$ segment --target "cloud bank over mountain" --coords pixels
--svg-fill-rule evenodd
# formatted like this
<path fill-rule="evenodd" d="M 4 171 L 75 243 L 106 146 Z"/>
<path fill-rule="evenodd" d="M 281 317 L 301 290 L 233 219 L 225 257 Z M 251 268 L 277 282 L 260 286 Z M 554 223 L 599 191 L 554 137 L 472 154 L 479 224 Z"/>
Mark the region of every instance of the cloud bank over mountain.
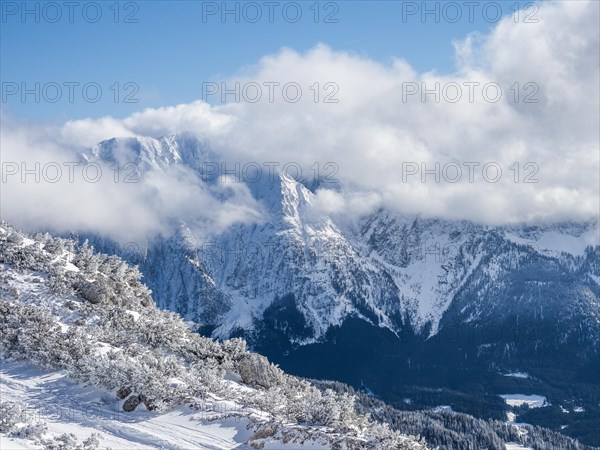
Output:
<path fill-rule="evenodd" d="M 310 182 L 319 167 L 319 176 L 337 180 L 319 187 L 314 207 L 318 213 L 349 217 L 384 207 L 405 213 L 497 224 L 503 223 L 584 220 L 599 214 L 599 62 L 598 2 L 557 2 L 541 4 L 536 23 L 516 23 L 511 16 L 502 20 L 486 35 L 470 35 L 454 43 L 457 70 L 448 74 L 416 72 L 407 61 L 398 58 L 384 65 L 363 55 L 340 52 L 321 44 L 303 54 L 288 48 L 267 56 L 230 79 L 204 85 L 208 89 L 233 88 L 239 83 L 239 98 L 230 93 L 222 103 L 221 91 L 191 103 L 140 111 L 123 119 L 110 117 L 71 120 L 60 127 L 23 123 L 5 115 L 2 125 L 2 217 L 18 226 L 95 232 L 125 239 L 165 232 L 179 219 L 204 224 L 207 232 L 215 232 L 239 221 L 263 221 L 260 205 L 243 184 L 231 180 L 209 187 L 193 169 L 177 166 L 168 171 L 153 170 L 135 184 L 115 183 L 110 169 L 96 184 L 81 180 L 71 184 L 64 175 L 58 182 L 22 183 L 21 172 L 9 176 L 15 165 L 72 161 L 85 148 L 112 137 L 156 137 L 187 131 L 205 138 L 229 171 L 253 162 L 262 167 L 264 176 L 270 163 L 288 164 L 292 176 L 301 168 L 303 177 Z M 303 90 L 296 102 L 296 86 Z M 296 83 L 284 92 L 285 83 Z"/>

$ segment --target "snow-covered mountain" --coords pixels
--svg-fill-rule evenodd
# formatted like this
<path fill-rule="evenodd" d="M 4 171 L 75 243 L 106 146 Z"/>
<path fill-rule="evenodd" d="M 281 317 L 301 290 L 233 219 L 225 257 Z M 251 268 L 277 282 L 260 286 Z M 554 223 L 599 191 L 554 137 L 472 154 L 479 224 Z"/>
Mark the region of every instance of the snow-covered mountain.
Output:
<path fill-rule="evenodd" d="M 304 376 L 333 378 L 359 386 L 366 385 L 384 399 L 395 399 L 406 383 L 448 386 L 457 370 L 469 371 L 459 388 L 469 391 L 467 380 L 474 376 L 478 383 L 488 383 L 489 373 L 526 371 L 550 386 L 563 383 L 593 383 L 598 377 L 600 330 L 600 241 L 598 221 L 496 226 L 403 215 L 383 208 L 356 221 L 325 214 L 315 206 L 317 184 L 283 174 L 264 176 L 245 184 L 260 208 L 261 220 L 236 223 L 217 232 L 199 234 L 197 223 L 179 221 L 174 232 L 146 241 L 138 254 L 116 250 L 114 243 L 98 235 L 80 235 L 101 251 L 116 253 L 138 265 L 160 308 L 172 310 L 196 323 L 201 333 L 222 339 L 243 335 L 252 348 L 272 358 L 285 369 Z M 108 140 L 82 153 L 85 160 L 132 162 L 142 178 L 153 171 L 164 172 L 180 166 L 192 171 L 216 195 L 227 196 L 215 167 L 220 167 L 219 159 L 205 140 L 186 134 L 159 138 L 133 138 Z M 479 408 L 471 402 L 464 410 L 473 414 Z M 569 388 L 565 385 L 558 390 L 567 397 Z M 405 380 L 404 385 L 391 380 Z"/>
<path fill-rule="evenodd" d="M 249 331 L 273 303 L 288 295 L 294 295 L 294 304 L 304 323 L 301 330 L 289 328 L 289 338 L 294 344 L 319 341 L 332 326 L 338 326 L 348 317 L 359 317 L 376 326 L 387 328 L 398 335 L 406 326 L 433 336 L 459 294 L 478 280 L 491 289 L 506 275 L 530 263 L 533 258 L 556 267 L 559 272 L 576 277 L 581 283 L 577 295 L 586 314 L 597 324 L 599 279 L 598 262 L 600 241 L 597 221 L 546 225 L 493 227 L 458 221 L 453 222 L 404 216 L 383 210 L 362 219 L 360 223 L 350 225 L 318 212 L 313 206 L 315 195 L 302 181 L 278 174 L 273 178 L 265 176 L 248 184 L 255 198 L 265 206 L 266 216 L 261 224 L 237 224 L 216 236 L 196 238 L 189 224 L 181 223 L 176 236 L 151 241 L 138 262 L 160 305 L 179 312 L 202 325 L 214 327 L 214 335 L 223 338 L 240 329 Z M 208 150 L 208 142 L 188 135 L 174 135 L 159 139 L 147 138 L 111 139 L 85 152 L 86 159 L 99 158 L 106 162 L 123 160 L 124 154 L 143 173 L 149 170 L 163 170 L 180 163 L 205 177 L 206 164 L 219 159 Z M 495 304 L 471 305 L 467 319 L 471 320 L 496 308 L 503 308 L 502 302 L 515 303 L 515 298 L 497 298 Z M 109 249 L 101 239 L 93 237 L 95 245 Z"/>
<path fill-rule="evenodd" d="M 219 343 L 191 331 L 178 315 L 157 309 L 148 289 L 140 282 L 140 272 L 117 257 L 94 253 L 88 246 L 46 234 L 25 235 L 0 220 L 0 444 L 3 449 L 68 449 L 93 450 L 101 448 L 222 449 L 413 449 L 438 448 L 442 450 L 482 448 L 501 450 L 506 448 L 579 450 L 588 448 L 574 440 L 549 430 L 478 419 L 441 408 L 430 411 L 399 411 L 368 395 L 358 393 L 348 386 L 335 382 L 311 382 L 287 375 L 262 356 L 247 351 L 243 339 L 233 339 Z"/>

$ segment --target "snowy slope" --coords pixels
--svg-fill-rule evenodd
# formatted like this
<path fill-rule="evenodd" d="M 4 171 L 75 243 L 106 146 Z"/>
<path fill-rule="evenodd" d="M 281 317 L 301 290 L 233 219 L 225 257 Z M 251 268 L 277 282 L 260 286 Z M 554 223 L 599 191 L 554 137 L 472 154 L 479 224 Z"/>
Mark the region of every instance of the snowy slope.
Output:
<path fill-rule="evenodd" d="M 80 441 L 84 441 L 93 433 L 97 433 L 102 448 L 131 449 L 163 448 L 168 449 L 250 449 L 244 442 L 252 435 L 246 428 L 247 420 L 230 418 L 213 421 L 206 420 L 208 413 L 182 407 L 159 415 L 146 411 L 123 412 L 118 401 L 103 391 L 78 384 L 62 373 L 44 370 L 29 363 L 2 361 L 0 372 L 3 402 L 21 402 L 27 405 L 27 411 L 21 415 L 23 421 L 47 423 L 47 436 L 59 436 L 65 433 L 71 433 Z M 44 447 L 29 439 L 1 434 L 2 449 L 24 448 L 41 449 Z M 219 412 L 227 412 L 227 403 L 223 402 Z M 297 448 L 307 448 L 298 444 Z"/>
<path fill-rule="evenodd" d="M 246 351 L 245 342 L 239 339 L 218 343 L 189 331 L 178 315 L 157 310 L 147 288 L 140 283 L 140 272 L 118 258 L 95 253 L 85 246 L 78 248 L 74 242 L 46 235 L 26 236 L 0 221 L 0 347 L 1 377 L 0 430 L 3 446 L 94 449 L 99 447 L 128 448 L 216 449 L 220 448 L 320 448 L 426 448 L 417 439 L 409 437 L 371 420 L 355 410 L 354 397 L 329 390 L 321 391 L 306 381 L 287 375 L 263 357 Z"/>
<path fill-rule="evenodd" d="M 357 394 L 333 391 L 287 375 L 258 354 L 247 352 L 243 340 L 233 339 L 220 344 L 190 331 L 178 316 L 157 309 L 147 288 L 140 282 L 141 273 L 118 258 L 94 253 L 88 246 L 78 247 L 75 242 L 46 235 L 26 236 L 0 221 L 0 393 L 0 436 L 2 448 L 75 448 L 85 450 L 100 448 L 344 448 L 425 448 L 423 442 L 402 432 L 410 424 L 410 434 L 424 435 L 449 450 L 457 439 L 469 448 L 475 443 L 499 450 L 503 448 L 502 440 L 525 444 L 542 439 L 560 443 L 561 448 L 583 448 L 575 441 L 544 429 L 532 430 L 525 437 L 504 427 L 451 412 L 401 412 L 355 404 Z M 285 219 L 280 229 L 283 242 L 305 243 L 306 236 L 334 233 L 338 241 L 344 233 L 333 221 Z M 362 256 L 371 260 L 355 263 L 377 268 L 374 255 L 348 237 L 347 244 L 339 243 L 351 261 Z M 505 261 L 495 255 L 486 276 L 496 277 L 515 260 L 511 252 Z M 575 262 L 585 270 L 597 271 L 596 261 L 589 258 Z M 403 269 L 412 266 L 410 260 L 387 262 Z M 292 212 L 299 210 L 300 198 L 291 196 Z M 324 259 L 326 273 L 336 261 Z M 349 304 L 358 311 L 360 306 L 351 298 Z M 393 258 L 382 250 L 379 259 Z M 448 235 L 453 242 L 461 241 L 456 234 Z M 190 246 L 190 237 L 182 234 L 186 246 Z M 374 414 L 376 422 L 369 420 L 364 413 Z M 514 246 L 500 238 L 501 245 Z M 198 265 L 203 273 L 209 269 Z"/>

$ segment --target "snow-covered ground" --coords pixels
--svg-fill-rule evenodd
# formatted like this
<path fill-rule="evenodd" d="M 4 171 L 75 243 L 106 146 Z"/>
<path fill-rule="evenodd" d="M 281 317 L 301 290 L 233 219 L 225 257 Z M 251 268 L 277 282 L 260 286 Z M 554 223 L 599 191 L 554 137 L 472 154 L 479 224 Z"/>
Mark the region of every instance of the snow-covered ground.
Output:
<path fill-rule="evenodd" d="M 531 408 L 536 408 L 549 406 L 545 397 L 540 395 L 510 394 L 500 395 L 509 406 L 520 406 L 526 403 Z M 531 424 L 516 422 L 517 415 L 511 411 L 507 411 L 507 422 L 512 425 L 526 427 Z M 523 447 L 513 447 L 516 448 L 525 448 Z"/>
<path fill-rule="evenodd" d="M 536 250 L 555 255 L 562 253 L 562 252 L 577 256 L 583 255 L 587 246 L 594 246 L 599 245 L 598 236 L 598 224 L 589 224 L 583 232 L 579 235 L 574 235 L 563 230 L 559 227 L 555 229 L 550 228 L 537 230 L 529 235 L 524 236 L 516 230 L 505 234 L 508 239 L 519 244 L 532 245 Z"/>
<path fill-rule="evenodd" d="M 510 394 L 499 395 L 501 396 L 509 406 L 519 406 L 527 403 L 530 408 L 536 408 L 550 405 L 547 402 L 545 397 L 540 395 Z"/>
<path fill-rule="evenodd" d="M 511 372 L 509 373 L 504 373 L 502 374 L 503 376 L 516 378 L 527 379 L 531 378 L 530 375 L 524 372 Z"/>
<path fill-rule="evenodd" d="M 525 447 L 519 444 L 513 443 L 506 443 L 505 445 L 507 450 L 534 450 L 530 447 Z"/>
<path fill-rule="evenodd" d="M 447 405 L 439 405 L 441 406 L 437 406 L 431 409 L 431 411 L 436 412 L 453 412 L 453 410 L 451 406 Z"/>
<path fill-rule="evenodd" d="M 65 433 L 73 433 L 81 442 L 94 433 L 99 433 L 100 447 L 121 450 L 158 448 L 165 449 L 251 449 L 244 443 L 252 433 L 246 429 L 247 419 L 232 418 L 209 421 L 207 412 L 199 412 L 186 407 L 180 407 L 163 414 L 150 412 L 141 407 L 134 412 L 128 413 L 121 410 L 122 401 L 115 400 L 114 395 L 75 383 L 60 372 L 45 371 L 29 363 L 7 361 L 2 358 L 0 372 L 0 392 L 2 401 L 22 402 L 27 405 L 26 420 L 30 422 L 46 421 L 48 432 L 44 437 L 59 436 Z M 23 449 L 42 449 L 43 445 L 36 445 L 34 441 L 0 434 L 0 446 L 2 450 Z M 266 445 L 264 449 L 320 449 L 325 448 L 308 442 L 303 447 L 298 444 L 288 445 L 275 441 L 271 446 Z M 226 413 L 228 405 L 224 402 L 218 413 Z M 230 406 L 235 413 L 235 406 Z"/>

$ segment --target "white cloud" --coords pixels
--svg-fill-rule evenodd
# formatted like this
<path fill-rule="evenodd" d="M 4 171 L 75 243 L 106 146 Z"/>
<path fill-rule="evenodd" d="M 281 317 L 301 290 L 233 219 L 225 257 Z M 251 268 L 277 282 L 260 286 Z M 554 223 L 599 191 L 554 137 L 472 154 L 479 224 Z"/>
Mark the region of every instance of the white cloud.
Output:
<path fill-rule="evenodd" d="M 287 49 L 261 59 L 257 65 L 228 80 L 227 84 L 255 82 L 264 88 L 259 103 L 235 102 L 214 106 L 198 101 L 189 104 L 141 111 L 121 121 L 112 118 L 72 120 L 59 129 L 37 130 L 52 151 L 87 146 L 110 136 L 160 135 L 189 130 L 208 138 L 212 147 L 230 167 L 235 162 L 298 162 L 308 178 L 314 173 L 314 165 L 334 162 L 339 166 L 337 189 L 320 189 L 315 203 L 317 210 L 333 214 L 363 214 L 381 205 L 402 212 L 490 223 L 506 223 L 587 219 L 598 214 L 600 157 L 598 135 L 599 61 L 598 2 L 554 2 L 541 4 L 537 23 L 516 23 L 508 16 L 487 35 L 471 35 L 455 44 L 457 70 L 453 74 L 418 73 L 405 61 L 398 59 L 387 65 L 321 45 L 303 54 Z M 156 195 L 163 200 L 161 208 L 147 208 L 140 193 L 109 192 L 105 195 L 83 191 L 79 194 L 100 204 L 73 215 L 89 214 L 93 221 L 124 207 L 123 217 L 107 221 L 116 229 L 125 223 L 148 222 L 147 233 L 162 227 L 166 222 L 156 215 L 165 214 L 171 219 L 194 216 L 194 202 L 168 200 L 184 193 L 188 184 L 202 193 L 206 188 L 184 177 L 164 175 L 168 178 L 155 181 Z M 207 211 L 202 217 L 224 227 L 236 220 L 256 220 L 257 208 L 247 192 L 237 192 L 235 201 L 223 207 L 212 203 L 213 195 L 197 206 Z M 40 157 L 23 138 L 23 126 L 3 123 L 3 150 L 13 157 L 27 154 L 31 161 Z M 437 104 L 430 94 L 423 103 L 418 95 L 405 97 L 407 87 L 434 87 L 436 82 L 447 87 L 446 97 L 453 97 L 452 85 L 462 87 L 463 98 L 454 103 L 443 99 Z M 265 82 L 298 83 L 304 92 L 297 104 L 284 101 L 279 87 L 274 90 L 275 100 L 269 103 Z M 473 102 L 468 101 L 468 82 L 497 83 L 504 89 L 497 104 L 484 100 L 478 87 Z M 3 199 L 3 214 L 9 219 L 34 213 L 10 203 L 24 203 L 24 197 L 10 188 Z M 324 83 L 336 83 L 338 103 L 324 103 Z M 18 187 L 33 199 L 52 203 L 50 191 L 35 192 L 28 186 Z M 422 181 L 422 168 L 433 169 L 439 162 L 442 178 L 438 183 L 432 173 Z M 321 88 L 319 101 L 315 103 L 312 87 L 318 81 Z M 443 181 L 456 176 L 457 165 L 463 172 L 458 182 Z M 34 220 L 48 220 L 49 211 L 42 210 Z M 493 183 L 498 166 L 503 170 L 499 180 Z M 519 86 L 519 102 L 514 101 L 516 82 Z M 523 103 L 527 94 L 538 103 Z M 412 176 L 405 173 L 416 167 L 420 171 Z M 473 169 L 474 182 L 470 182 L 469 166 Z M 481 172 L 487 163 L 488 173 Z"/>
<path fill-rule="evenodd" d="M 142 241 L 158 234 L 171 235 L 180 221 L 185 221 L 200 238 L 220 232 L 237 222 L 263 221 L 262 207 L 251 195 L 248 188 L 241 184 L 220 183 L 210 186 L 203 182 L 198 174 L 183 165 L 174 165 L 163 170 L 151 168 L 142 178 L 129 170 L 124 162 L 130 149 L 118 148 L 114 154 L 119 170 L 111 162 L 86 164 L 81 158 L 81 140 L 74 138 L 75 144 L 67 145 L 63 142 L 66 135 L 85 137 L 84 131 L 92 123 L 88 120 L 77 123 L 70 122 L 59 130 L 4 123 L 7 128 L 2 130 L 2 170 L 1 217 L 22 229 L 90 233 L 111 238 L 121 243 Z M 108 123 L 109 134 L 115 128 L 112 122 L 101 120 L 98 128 L 90 127 L 90 131 L 100 134 Z M 130 130 L 121 136 L 134 135 Z"/>

